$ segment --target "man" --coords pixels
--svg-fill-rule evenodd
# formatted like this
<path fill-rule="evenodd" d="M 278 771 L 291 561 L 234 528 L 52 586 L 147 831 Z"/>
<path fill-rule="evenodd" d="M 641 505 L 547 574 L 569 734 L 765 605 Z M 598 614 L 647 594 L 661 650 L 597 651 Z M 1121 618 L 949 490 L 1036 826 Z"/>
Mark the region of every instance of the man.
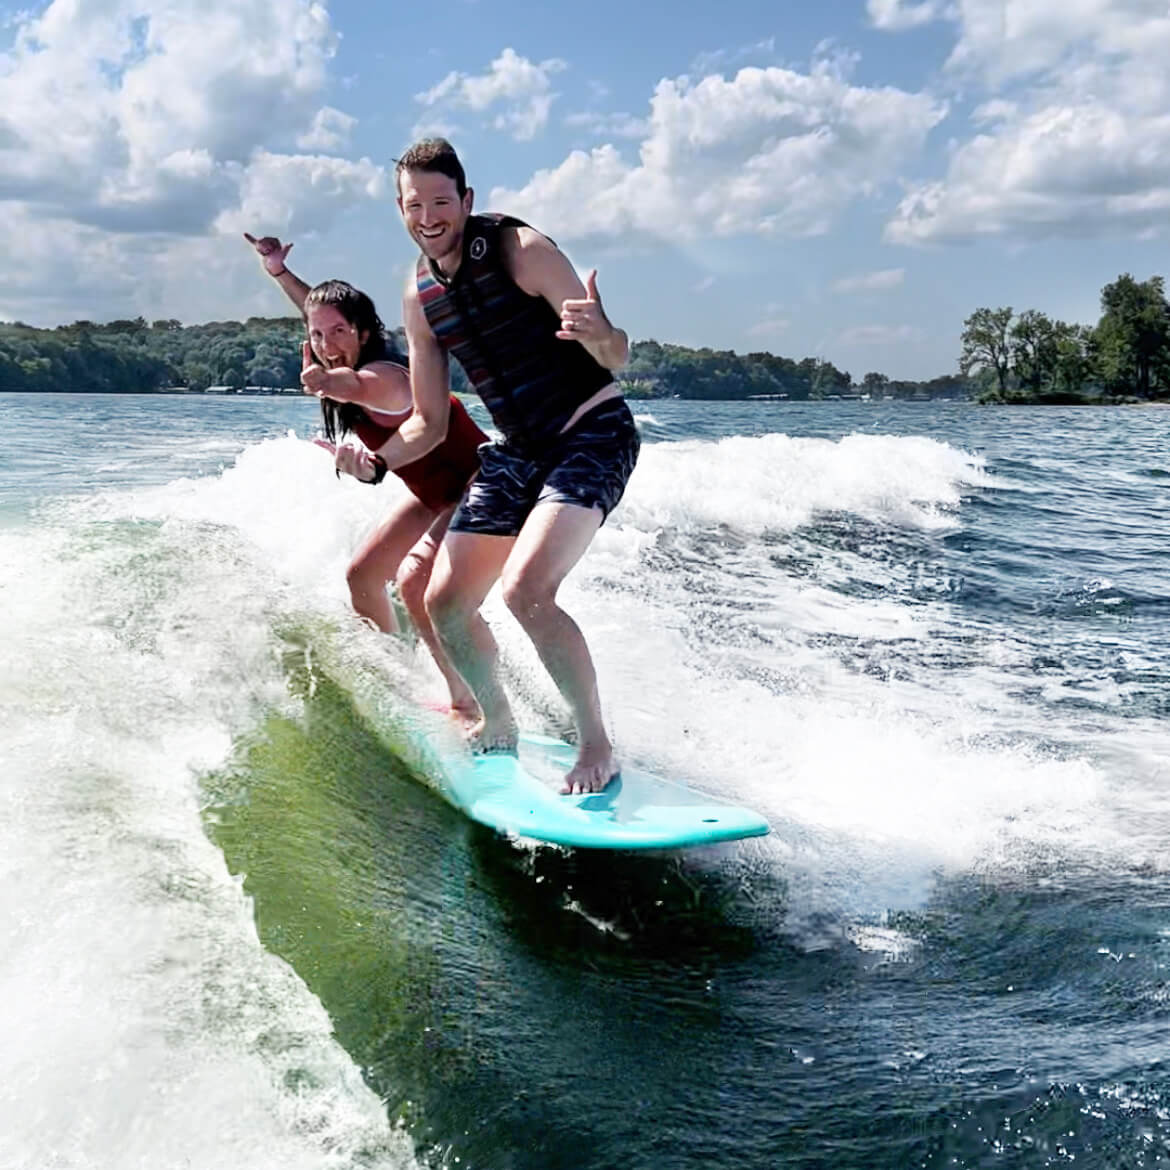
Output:
<path fill-rule="evenodd" d="M 611 376 L 628 358 L 628 336 L 608 321 L 598 296 L 594 271 L 583 286 L 571 264 L 550 239 L 511 217 L 472 215 L 473 194 L 454 149 L 443 139 L 429 139 L 412 146 L 397 163 L 398 206 L 421 254 L 404 296 L 404 322 L 409 343 L 414 413 L 377 452 L 391 470 L 442 441 L 448 423 L 449 354 L 458 359 L 502 434 L 501 441 L 481 448 L 481 470 L 450 523 L 426 595 L 426 606 L 447 653 L 478 699 L 483 716 L 470 741 L 475 751 L 514 750 L 518 731 L 497 673 L 498 648 L 478 609 L 498 578 L 505 603 L 524 628 L 573 713 L 578 733 L 578 758 L 565 779 L 564 792 L 600 792 L 619 770 L 602 718 L 594 665 L 581 630 L 556 601 L 558 589 L 621 496 L 638 455 L 639 441 L 633 418 Z"/>

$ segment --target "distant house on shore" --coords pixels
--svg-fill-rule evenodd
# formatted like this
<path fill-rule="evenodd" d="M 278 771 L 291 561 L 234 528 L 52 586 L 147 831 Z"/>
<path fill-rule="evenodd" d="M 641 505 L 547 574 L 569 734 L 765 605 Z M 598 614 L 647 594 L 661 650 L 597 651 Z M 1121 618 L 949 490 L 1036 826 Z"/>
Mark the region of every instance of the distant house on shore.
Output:
<path fill-rule="evenodd" d="M 279 395 L 291 395 L 301 393 L 301 387 L 287 387 L 281 388 L 262 386 L 231 387 L 224 385 L 214 385 L 206 387 L 201 393 L 208 394 L 231 395 L 260 395 L 264 396 Z"/>

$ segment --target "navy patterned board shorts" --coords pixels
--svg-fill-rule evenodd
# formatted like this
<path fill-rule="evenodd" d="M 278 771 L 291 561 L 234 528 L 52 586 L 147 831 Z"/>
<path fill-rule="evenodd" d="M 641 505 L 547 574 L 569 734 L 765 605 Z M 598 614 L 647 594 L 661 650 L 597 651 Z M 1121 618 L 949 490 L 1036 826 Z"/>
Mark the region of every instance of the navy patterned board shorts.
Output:
<path fill-rule="evenodd" d="M 504 536 L 517 536 L 530 513 L 539 503 L 552 502 L 600 509 L 606 517 L 619 502 L 635 464 L 641 443 L 630 408 L 622 398 L 604 401 L 580 419 L 570 431 L 558 436 L 538 458 L 530 458 L 502 442 L 480 445 L 481 467 L 450 522 L 449 531 Z"/>

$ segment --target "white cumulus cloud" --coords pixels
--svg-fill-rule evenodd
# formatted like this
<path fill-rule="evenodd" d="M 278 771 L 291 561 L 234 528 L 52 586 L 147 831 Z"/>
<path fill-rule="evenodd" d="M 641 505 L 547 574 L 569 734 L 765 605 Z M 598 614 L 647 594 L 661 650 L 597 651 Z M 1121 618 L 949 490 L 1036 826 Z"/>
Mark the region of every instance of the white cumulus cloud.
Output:
<path fill-rule="evenodd" d="M 582 130 L 597 137 L 607 137 L 631 139 L 642 139 L 650 132 L 650 126 L 648 121 L 623 112 L 607 113 L 584 111 L 565 116 L 564 122 L 566 126 Z"/>
<path fill-rule="evenodd" d="M 317 111 L 308 130 L 297 137 L 297 146 L 305 150 L 335 150 L 345 145 L 353 128 L 358 120 L 354 117 L 334 108 L 326 106 Z"/>
<path fill-rule="evenodd" d="M 434 132 L 437 127 L 449 128 L 451 113 L 464 110 L 489 117 L 489 124 L 521 140 L 531 139 L 547 125 L 552 104 L 558 95 L 552 91 L 552 76 L 568 67 L 566 62 L 555 57 L 536 64 L 506 47 L 490 64 L 485 74 L 474 75 L 452 72 L 430 89 L 417 95 L 415 100 L 427 108 L 428 113 L 415 127 L 415 134 Z"/>
<path fill-rule="evenodd" d="M 1170 50 L 1170 10 L 1162 0 L 961 0 L 951 10 L 959 35 L 947 69 L 961 84 L 983 86 L 988 97 L 971 114 L 972 135 L 952 148 L 944 175 L 910 186 L 885 231 L 888 241 L 911 244 L 985 237 L 1094 236 L 1117 232 L 1138 233 L 1161 230 L 1170 201 L 1170 78 L 1164 65 Z"/>
<path fill-rule="evenodd" d="M 22 317 L 26 306 L 84 300 L 88 271 L 102 272 L 111 306 L 123 285 L 144 301 L 156 276 L 166 284 L 172 269 L 215 268 L 216 233 L 244 225 L 252 229 L 323 228 L 340 208 L 381 195 L 381 172 L 368 161 L 291 153 L 297 141 L 318 153 L 340 144 L 355 120 L 320 103 L 337 40 L 325 8 L 314 0 L 206 0 L 196 7 L 185 0 L 53 0 L 44 7 L 12 16 L 13 43 L 0 57 L 0 250 L 0 311 Z M 51 239 L 68 257 L 47 256 L 28 236 Z"/>
<path fill-rule="evenodd" d="M 559 238 L 646 233 L 660 237 L 751 234 L 805 236 L 827 231 L 835 215 L 852 200 L 871 194 L 895 177 L 900 164 L 918 152 L 928 132 L 945 116 L 945 107 L 928 96 L 889 88 L 852 86 L 844 72 L 841 59 L 816 61 L 808 74 L 778 67 L 741 69 L 731 80 L 715 75 L 694 82 L 685 77 L 660 81 L 652 97 L 647 133 L 639 144 L 637 161 L 629 160 L 611 143 L 573 152 L 557 167 L 539 172 L 520 190 L 493 189 L 490 203 L 523 215 Z"/>
<path fill-rule="evenodd" d="M 916 27 L 935 21 L 945 12 L 947 6 L 940 0 L 920 0 L 908 3 L 904 0 L 867 0 L 867 11 L 873 25 L 878 28 L 893 31 Z"/>
<path fill-rule="evenodd" d="M 333 208 L 384 195 L 386 182 L 385 169 L 364 158 L 355 162 L 331 156 L 291 156 L 258 151 L 242 176 L 238 205 L 221 213 L 216 222 L 217 230 L 231 234 L 258 227 L 269 232 L 296 235 L 315 229 Z"/>
<path fill-rule="evenodd" d="M 183 0 L 55 0 L 38 16 L 20 17 L 12 49 L 0 59 L 0 201 L 17 199 L 78 221 L 112 229 L 191 233 L 205 230 L 246 184 L 254 153 L 267 142 L 290 138 L 312 121 L 311 137 L 352 124 L 341 111 L 318 110 L 316 101 L 337 41 L 324 8 L 310 0 L 209 0 L 197 10 Z"/>
<path fill-rule="evenodd" d="M 1162 0 L 959 0 L 950 13 L 958 24 L 959 38 L 949 62 L 950 68 L 980 74 L 993 82 L 1043 74 L 1058 68 L 1072 76 L 1085 67 L 1091 73 L 1103 68 L 1112 75 L 1119 66 L 1144 62 L 1143 70 L 1164 57 L 1170 46 L 1170 10 Z"/>

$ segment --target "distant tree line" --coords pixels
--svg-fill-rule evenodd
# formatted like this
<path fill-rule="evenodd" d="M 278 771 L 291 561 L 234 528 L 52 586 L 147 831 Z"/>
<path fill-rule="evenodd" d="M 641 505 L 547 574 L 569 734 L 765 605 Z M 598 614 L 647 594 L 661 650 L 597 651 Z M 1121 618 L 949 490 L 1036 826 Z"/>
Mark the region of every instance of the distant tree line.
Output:
<path fill-rule="evenodd" d="M 202 391 L 210 386 L 279 388 L 298 386 L 304 325 L 300 318 L 251 318 L 244 322 L 225 321 L 184 327 L 176 320 L 157 320 L 149 324 L 142 317 L 99 324 L 83 320 L 48 331 L 20 324 L 0 325 L 0 391 L 155 392 L 175 385 Z"/>
<path fill-rule="evenodd" d="M 37 329 L 21 323 L 0 324 L 0 391 L 149 392 L 175 388 L 201 392 L 209 387 L 278 389 L 298 387 L 304 326 L 300 318 L 260 318 L 185 326 L 170 318 L 147 323 L 142 317 L 105 323 L 80 321 L 50 329 Z M 881 373 L 867 373 L 860 386 L 830 362 L 808 357 L 798 361 L 764 352 L 745 354 L 664 344 L 652 340 L 633 343 L 629 362 L 619 376 L 630 397 L 723 400 L 762 398 L 815 400 L 867 393 L 875 397 L 965 397 L 972 384 L 966 377 L 949 376 L 922 383 L 891 380 Z M 452 364 L 452 385 L 458 392 L 470 389 L 462 369 Z M 406 350 L 401 328 L 394 331 L 394 340 L 401 351 Z"/>
<path fill-rule="evenodd" d="M 1101 291 L 1102 318 L 1092 327 L 1056 321 L 1035 310 L 978 308 L 964 323 L 958 373 L 922 382 L 892 380 L 879 372 L 867 372 L 859 382 L 826 360 L 810 357 L 797 360 L 761 351 L 746 354 L 648 341 L 635 342 L 620 379 L 630 397 L 731 400 L 779 398 L 800 401 L 867 395 L 877 398 L 981 398 L 986 401 L 1080 401 L 1130 397 L 1140 399 L 1170 396 L 1170 313 L 1161 276 L 1140 283 L 1127 273 Z M 156 392 L 176 386 L 197 392 L 217 385 L 231 390 L 293 388 L 299 381 L 304 324 L 298 317 L 260 318 L 185 326 L 170 318 L 149 322 L 141 317 L 104 323 L 81 321 L 51 329 L 37 329 L 20 323 L 0 324 L 0 391 Z M 452 364 L 452 383 L 457 392 L 469 389 L 462 369 Z M 400 328 L 394 341 L 405 349 Z"/>
<path fill-rule="evenodd" d="M 790 400 L 820 400 L 867 393 L 872 397 L 965 397 L 973 384 L 966 376 L 946 376 L 927 382 L 895 381 L 878 372 L 867 373 L 860 384 L 855 384 L 850 373 L 839 369 L 830 362 L 809 356 L 799 360 L 763 352 L 742 354 L 705 348 L 696 349 L 649 340 L 632 344 L 629 362 L 619 375 L 627 395 L 641 398 L 672 397 L 707 400 L 739 400 L 753 398 L 786 398 Z"/>
<path fill-rule="evenodd" d="M 1095 326 L 1068 324 L 1031 309 L 1015 314 L 1011 307 L 978 309 L 964 322 L 959 365 L 964 374 L 976 374 L 982 383 L 981 401 L 1070 403 L 1111 399 L 1146 400 L 1170 396 L 1170 305 L 1165 298 L 1163 278 L 1155 276 L 1141 282 L 1125 273 L 1101 291 L 1101 317 Z"/>
<path fill-rule="evenodd" d="M 213 385 L 230 389 L 297 387 L 305 327 L 299 318 L 250 318 L 245 322 L 217 322 L 185 327 L 175 320 L 146 321 L 142 317 L 99 324 L 86 320 L 44 331 L 20 323 L 0 326 L 0 391 L 154 392 L 176 386 L 199 392 Z M 807 357 L 799 362 L 762 352 L 742 356 L 729 351 L 697 350 L 650 341 L 633 344 L 630 363 L 622 372 L 622 380 L 631 396 L 709 399 L 742 399 L 754 396 L 784 396 L 796 399 L 824 398 L 851 390 L 851 377 L 828 363 Z M 456 364 L 451 368 L 456 390 L 468 386 Z M 396 339 L 401 349 L 405 346 L 399 331 Z"/>
<path fill-rule="evenodd" d="M 175 388 L 199 391 L 218 386 L 229 390 L 298 388 L 305 328 L 301 317 L 250 318 L 244 322 L 226 321 L 187 326 L 172 318 L 149 322 L 140 317 L 103 323 L 81 320 L 51 329 L 38 329 L 22 323 L 0 324 L 0 391 L 54 391 L 152 393 Z M 453 366 L 452 383 L 456 391 L 469 388 L 461 370 Z M 400 352 L 406 352 L 403 331 L 398 327 L 390 337 Z"/>

